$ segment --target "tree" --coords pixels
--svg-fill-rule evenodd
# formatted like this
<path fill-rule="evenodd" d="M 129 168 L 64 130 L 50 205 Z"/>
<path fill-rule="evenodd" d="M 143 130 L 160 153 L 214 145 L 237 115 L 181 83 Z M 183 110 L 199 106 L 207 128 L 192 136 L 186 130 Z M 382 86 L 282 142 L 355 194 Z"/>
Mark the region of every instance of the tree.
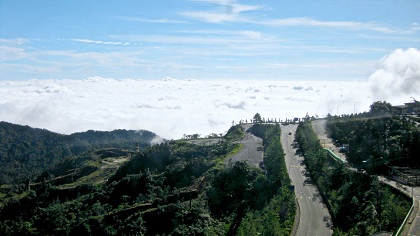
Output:
<path fill-rule="evenodd" d="M 386 102 L 387 101 L 380 102 L 382 101 L 376 101 L 378 102 L 374 102 L 371 106 L 370 104 L 370 110 L 369 112 L 374 115 L 378 114 L 379 115 L 392 115 L 394 110 L 391 104 Z"/>
<path fill-rule="evenodd" d="M 260 114 L 258 113 L 256 113 L 253 118 L 256 123 L 262 123 L 262 119 Z"/>

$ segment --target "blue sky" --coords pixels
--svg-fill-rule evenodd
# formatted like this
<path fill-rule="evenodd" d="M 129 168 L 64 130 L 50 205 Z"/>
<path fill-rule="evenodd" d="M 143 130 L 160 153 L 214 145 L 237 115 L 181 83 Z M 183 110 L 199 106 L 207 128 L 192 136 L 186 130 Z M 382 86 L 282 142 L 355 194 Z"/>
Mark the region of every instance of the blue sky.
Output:
<path fill-rule="evenodd" d="M 300 1 L 170 0 L 148 1 L 48 1 L 0 0 L 0 80 L 51 79 L 82 79 L 93 76 L 109 78 L 158 79 L 165 77 L 181 79 L 223 79 L 318 80 L 365 80 L 375 71 L 378 61 L 396 49 L 420 48 L 420 1 L 393 0 L 355 1 Z"/>

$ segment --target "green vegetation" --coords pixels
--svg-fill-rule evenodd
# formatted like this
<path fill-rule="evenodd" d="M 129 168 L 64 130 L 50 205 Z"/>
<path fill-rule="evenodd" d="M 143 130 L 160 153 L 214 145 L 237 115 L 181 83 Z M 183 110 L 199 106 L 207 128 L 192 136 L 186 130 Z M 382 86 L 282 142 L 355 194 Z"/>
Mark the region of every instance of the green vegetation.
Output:
<path fill-rule="evenodd" d="M 332 139 L 336 140 L 341 144 L 349 144 L 349 150 L 346 154 L 349 162 L 357 168 L 366 170 L 370 174 L 394 175 L 393 170 L 393 166 L 402 167 L 408 167 L 412 169 L 420 169 L 420 127 L 415 122 L 412 117 L 401 116 L 395 115 L 391 105 L 385 102 L 377 102 L 372 104 L 369 112 L 364 114 L 339 117 L 328 117 L 327 130 Z"/>
<path fill-rule="evenodd" d="M 234 125 L 236 126 L 232 126 L 228 131 L 225 137 L 226 140 L 231 141 L 235 141 L 239 140 L 243 138 L 245 134 L 241 126 L 242 125 Z"/>
<path fill-rule="evenodd" d="M 117 168 L 129 159 L 128 156 L 134 153 L 117 149 L 100 149 L 100 150 L 84 153 L 78 157 L 72 156 L 64 158 L 61 162 L 45 170 L 42 174 L 37 177 L 31 185 L 36 185 L 42 182 L 48 181 L 51 185 L 60 186 L 60 188 L 73 188 L 84 184 L 93 185 L 97 185 L 104 182 L 114 174 Z"/>
<path fill-rule="evenodd" d="M 386 185 L 379 183 L 377 177 L 348 169 L 341 163 L 327 156 L 326 152 L 323 150 L 310 122 L 302 122 L 298 127 L 296 134 L 296 138 L 300 146 L 300 150 L 305 157 L 305 163 L 324 200 L 327 204 L 335 225 L 334 230 L 334 235 L 371 235 L 376 232 L 385 231 L 395 232 L 402 222 L 410 207 L 411 202 L 406 196 Z"/>
<path fill-rule="evenodd" d="M 267 174 L 257 177 L 257 190 L 256 199 L 254 200 L 255 208 L 248 211 L 245 216 L 238 230 L 238 235 L 289 235 L 294 221 L 296 207 L 294 194 L 289 187 L 291 182 L 288 175 L 284 157 L 284 152 L 280 141 L 281 131 L 279 125 L 270 125 L 254 124 L 251 131 L 254 135 L 263 137 L 264 149 L 264 163 Z"/>
<path fill-rule="evenodd" d="M 280 129 L 278 125 L 264 126 L 264 145 L 266 150 L 264 160 L 266 171 L 248 165 L 244 162 L 236 162 L 222 167 L 220 161 L 240 150 L 242 145 L 231 142 L 242 138 L 244 134 L 240 126 L 232 127 L 220 142 L 210 145 L 194 144 L 184 140 L 172 141 L 142 149 L 138 154 L 131 153 L 115 148 L 100 149 L 86 152 L 78 156 L 65 157 L 59 164 L 47 169 L 30 184 L 23 184 L 0 188 L 1 203 L 0 212 L 0 235 L 184 235 L 243 235 L 249 232 L 261 232 L 265 235 L 289 235 L 293 222 L 295 209 L 293 192 L 288 188 L 290 184 L 286 171 L 283 153 L 279 139 Z"/>
<path fill-rule="evenodd" d="M 268 204 L 260 211 L 249 211 L 245 216 L 238 231 L 238 235 L 248 236 L 249 235 L 290 235 L 291 229 L 293 225 L 293 222 L 295 215 L 294 209 L 295 211 L 294 193 L 284 187 L 278 191 L 282 194 L 275 195 Z"/>
<path fill-rule="evenodd" d="M 157 136 L 153 133 L 148 131 L 138 131 L 116 130 L 111 132 L 91 131 L 69 135 L 64 135 L 51 132 L 47 130 L 30 128 L 31 127 L 16 125 L 5 122 L 0 122 L 0 184 L 17 184 L 21 182 L 26 181 L 41 173 L 44 169 L 58 163 L 66 157 L 71 156 L 77 156 L 83 153 L 94 149 L 111 147 L 116 148 L 125 148 L 134 149 L 139 143 L 141 147 L 149 146 L 151 141 Z"/>
<path fill-rule="evenodd" d="M 262 123 L 263 120 L 262 119 L 261 115 L 258 113 L 256 113 L 253 118 L 255 124 L 256 123 Z"/>

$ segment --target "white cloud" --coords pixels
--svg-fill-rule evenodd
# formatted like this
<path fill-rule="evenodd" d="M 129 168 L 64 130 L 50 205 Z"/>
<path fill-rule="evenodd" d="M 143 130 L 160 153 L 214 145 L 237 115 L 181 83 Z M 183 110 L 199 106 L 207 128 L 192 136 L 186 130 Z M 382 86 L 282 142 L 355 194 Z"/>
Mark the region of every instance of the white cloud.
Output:
<path fill-rule="evenodd" d="M 225 12 L 234 14 L 243 12 L 247 11 L 251 11 L 258 10 L 262 9 L 264 7 L 261 5 L 248 5 L 236 3 L 238 2 L 234 0 L 193 0 L 191 1 L 202 2 L 212 3 L 218 5 L 225 7 L 223 8 L 222 8 Z"/>
<path fill-rule="evenodd" d="M 19 48 L 6 46 L 0 46 L 0 61 L 10 61 L 19 60 L 24 58 L 28 56 L 24 49 L 23 48 Z"/>
<path fill-rule="evenodd" d="M 328 68 L 333 67 L 333 64 L 290 64 L 282 63 L 279 63 L 275 64 L 269 64 L 264 66 L 267 68 L 283 68 L 288 67 L 305 68 Z M 335 64 L 336 66 L 338 65 L 336 64 Z"/>
<path fill-rule="evenodd" d="M 261 32 L 253 31 L 240 31 L 238 32 L 241 36 L 242 35 L 251 39 L 261 39 L 262 37 L 262 36 Z"/>
<path fill-rule="evenodd" d="M 234 36 L 228 37 L 221 35 L 215 35 L 211 37 L 202 37 L 202 35 L 156 35 L 151 34 L 147 35 L 114 35 L 111 37 L 129 39 L 129 40 L 146 42 L 150 43 L 173 44 L 198 45 L 210 45 L 214 44 L 217 45 L 221 45 L 229 43 L 237 43 L 244 44 L 252 41 L 248 38 Z"/>
<path fill-rule="evenodd" d="M 210 23 L 215 23 L 234 22 L 242 22 L 246 20 L 240 16 L 241 15 L 219 12 L 198 11 L 192 11 L 190 12 L 184 12 L 180 13 L 181 15 L 198 20 Z"/>
<path fill-rule="evenodd" d="M 130 66 L 134 66 L 139 67 L 146 62 L 139 56 L 143 55 L 143 51 L 137 51 L 136 50 L 129 52 L 120 51 L 102 52 L 87 52 L 65 51 L 37 51 L 32 53 L 32 56 L 39 58 L 49 58 L 45 61 L 52 64 L 58 61 L 62 64 L 66 62 L 69 63 L 65 66 L 79 66 L 82 64 L 86 65 L 90 65 L 93 63 L 98 66 L 104 66 L 108 69 L 113 68 L 117 69 L 118 68 Z"/>
<path fill-rule="evenodd" d="M 230 36 L 236 36 L 243 37 L 254 40 L 272 40 L 275 38 L 271 37 L 267 37 L 264 33 L 257 31 L 246 30 L 240 31 L 233 31 L 213 30 L 199 30 L 197 31 L 182 31 L 181 33 L 204 35 L 211 35 L 212 37 L 221 36 L 225 38 Z M 253 41 L 248 41 L 251 42 Z"/>
<path fill-rule="evenodd" d="M 411 96 L 418 97 L 420 93 L 420 51 L 414 48 L 410 48 L 406 50 L 398 49 L 381 59 L 379 63 L 379 69 L 374 72 L 369 78 L 370 83 L 373 96 L 373 99 L 378 100 L 395 100 L 401 103 L 405 101 L 408 101 Z"/>
<path fill-rule="evenodd" d="M 95 77 L 83 80 L 44 80 L 0 81 L 0 119 L 10 122 L 44 128 L 61 133 L 71 133 L 90 129 L 99 130 L 111 130 L 119 128 L 130 129 L 145 129 L 155 132 L 165 138 L 181 138 L 183 134 L 199 133 L 203 135 L 214 133 L 221 133 L 227 130 L 233 121 L 250 120 L 257 111 L 264 117 L 280 119 L 305 116 L 307 111 L 310 115 L 326 115 L 332 107 L 335 112 L 338 105 L 340 113 L 351 113 L 356 102 L 359 111 L 367 110 L 370 103 L 368 83 L 364 82 L 281 81 L 255 80 L 256 81 L 240 80 L 223 81 L 219 80 L 184 80 L 167 78 L 162 80 L 135 80 L 131 79 L 119 80 Z"/>
<path fill-rule="evenodd" d="M 47 73 L 45 74 L 54 73 L 60 70 L 56 67 L 35 66 L 23 64 L 13 63 L 1 63 L 0 66 L 0 70 L 3 71 L 7 71 L 9 70 L 13 72 L 11 73 L 16 73 L 16 71 L 21 71 L 23 70 L 31 72 L 42 73 L 42 74 Z M 5 78 L 3 79 L 8 79 L 6 78 Z"/>
<path fill-rule="evenodd" d="M 216 100 L 215 105 L 218 109 L 221 106 L 226 106 L 228 108 L 233 109 L 237 109 L 244 110 L 245 108 L 246 102 L 244 101 L 240 101 L 236 103 L 229 102 L 223 101 L 217 101 Z"/>
<path fill-rule="evenodd" d="M 86 43 L 102 44 L 105 45 L 130 45 L 130 43 L 119 42 L 105 41 L 94 40 L 86 39 L 71 39 L 71 41 Z"/>
<path fill-rule="evenodd" d="M 18 45 L 22 45 L 27 43 L 30 41 L 27 39 L 22 38 L 8 39 L 0 38 L 0 42 L 1 44 Z"/>
<path fill-rule="evenodd" d="M 180 15 L 190 18 L 209 23 L 214 23 L 237 22 L 246 22 L 250 20 L 240 14 L 243 12 L 259 10 L 265 8 L 261 5 L 250 5 L 240 4 L 233 0 L 192 0 L 198 2 L 204 2 L 216 5 L 219 7 L 215 9 L 211 9 L 208 11 L 188 11 L 180 12 Z"/>
<path fill-rule="evenodd" d="M 292 26 L 315 27 L 337 28 L 345 30 L 365 30 L 384 33 L 394 33 L 402 30 L 395 30 L 383 25 L 373 22 L 340 21 L 325 21 L 304 17 L 287 18 L 277 19 L 262 19 L 256 20 L 251 17 L 241 14 L 242 12 L 262 10 L 266 8 L 262 5 L 246 5 L 237 3 L 235 0 L 191 0 L 198 2 L 205 2 L 217 5 L 220 8 L 210 9 L 207 11 L 185 11 L 180 13 L 182 16 L 209 23 L 221 23 L 232 22 L 241 23 L 245 22 L 259 25 L 274 26 L 278 27 L 281 26 Z M 419 27 L 414 26 L 410 31 L 414 31 Z"/>
<path fill-rule="evenodd" d="M 338 28 L 352 30 L 368 30 L 380 32 L 385 33 L 391 33 L 395 31 L 387 27 L 383 26 L 370 22 L 366 23 L 362 22 L 346 21 L 322 21 L 309 18 L 285 18 L 283 19 L 276 19 L 257 22 L 253 22 L 259 24 L 275 26 L 304 26 L 319 27 Z"/>
<path fill-rule="evenodd" d="M 116 18 L 128 21 L 135 22 L 140 22 L 157 23 L 174 24 L 178 24 L 185 23 L 187 22 L 182 21 L 167 19 L 148 19 L 137 17 L 131 17 L 119 16 L 115 16 L 115 18 Z"/>

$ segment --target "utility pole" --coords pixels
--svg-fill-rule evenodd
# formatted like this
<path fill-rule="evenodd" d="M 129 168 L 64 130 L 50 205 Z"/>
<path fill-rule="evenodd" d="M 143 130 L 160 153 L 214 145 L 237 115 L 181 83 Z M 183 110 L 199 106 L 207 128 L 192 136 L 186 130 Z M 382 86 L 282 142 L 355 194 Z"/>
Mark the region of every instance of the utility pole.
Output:
<path fill-rule="evenodd" d="M 355 102 L 357 103 L 354 103 L 354 113 L 355 115 L 357 110 L 356 109 L 356 104 L 359 104 L 359 102 Z"/>

